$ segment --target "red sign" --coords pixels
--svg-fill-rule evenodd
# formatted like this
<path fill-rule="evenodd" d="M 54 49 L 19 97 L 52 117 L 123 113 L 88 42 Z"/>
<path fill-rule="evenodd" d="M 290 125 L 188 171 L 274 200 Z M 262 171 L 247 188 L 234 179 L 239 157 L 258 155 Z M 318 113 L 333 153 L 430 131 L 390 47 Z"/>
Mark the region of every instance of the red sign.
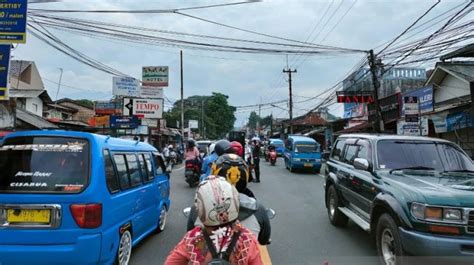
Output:
<path fill-rule="evenodd" d="M 373 103 L 374 101 L 374 97 L 371 95 L 337 95 L 337 102 L 340 103 Z"/>

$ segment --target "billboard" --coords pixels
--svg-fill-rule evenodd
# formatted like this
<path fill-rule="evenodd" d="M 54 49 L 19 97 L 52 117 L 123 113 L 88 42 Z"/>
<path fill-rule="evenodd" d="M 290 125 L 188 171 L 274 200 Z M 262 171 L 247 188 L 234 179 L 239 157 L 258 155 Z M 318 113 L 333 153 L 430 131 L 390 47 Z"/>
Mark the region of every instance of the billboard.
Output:
<path fill-rule="evenodd" d="M 6 44 L 4 45 L 0 45 L 0 100 L 8 100 L 9 97 L 8 92 L 8 82 L 9 72 L 10 52 L 11 46 L 10 44 Z"/>
<path fill-rule="evenodd" d="M 157 87 L 141 87 L 140 96 L 138 97 L 145 98 L 164 98 L 163 88 Z"/>
<path fill-rule="evenodd" d="M 104 115 L 121 114 L 122 108 L 122 103 L 120 102 L 106 101 L 95 101 L 94 104 L 95 114 L 98 115 Z"/>
<path fill-rule="evenodd" d="M 338 103 L 370 103 L 374 102 L 374 97 L 372 92 L 370 91 L 337 91 L 336 94 Z"/>
<path fill-rule="evenodd" d="M 198 123 L 199 125 L 198 120 L 189 120 L 188 125 L 189 128 L 192 129 L 197 129 L 199 128 Z"/>
<path fill-rule="evenodd" d="M 113 80 L 113 95 L 121 96 L 140 97 L 140 81 L 134 78 L 130 77 L 115 77 L 114 75 Z"/>
<path fill-rule="evenodd" d="M 123 115 L 136 115 L 142 118 L 160 119 L 162 118 L 163 108 L 164 103 L 163 99 L 155 99 L 133 98 L 124 98 L 123 105 Z"/>
<path fill-rule="evenodd" d="M 397 134 L 400 135 L 418 136 L 422 135 L 424 136 L 428 135 L 428 129 L 429 131 L 428 122 L 428 118 L 426 117 L 421 117 L 421 121 L 420 123 L 416 123 L 408 122 L 401 120 L 397 121 Z M 421 133 L 420 130 L 420 124 L 421 126 Z"/>
<path fill-rule="evenodd" d="M 0 3 L 0 43 L 26 43 L 26 30 L 27 8 L 27 4 L 28 0 L 2 0 Z"/>
<path fill-rule="evenodd" d="M 418 123 L 419 119 L 419 104 L 418 97 L 414 96 L 405 96 L 403 101 L 404 103 L 403 107 L 405 115 L 405 121 L 411 123 Z"/>
<path fill-rule="evenodd" d="M 421 114 L 431 112 L 433 111 L 433 105 L 434 107 L 433 98 L 433 88 L 432 86 L 428 86 L 422 88 L 405 93 L 404 92 L 404 97 L 417 97 L 419 102 L 419 110 Z"/>
<path fill-rule="evenodd" d="M 145 87 L 167 87 L 168 85 L 168 66 L 145 66 L 143 67 L 142 68 L 142 85 Z"/>
<path fill-rule="evenodd" d="M 132 129 L 136 128 L 140 125 L 140 121 L 137 116 L 120 116 L 112 115 L 114 116 L 110 116 L 110 128 L 123 129 Z"/>

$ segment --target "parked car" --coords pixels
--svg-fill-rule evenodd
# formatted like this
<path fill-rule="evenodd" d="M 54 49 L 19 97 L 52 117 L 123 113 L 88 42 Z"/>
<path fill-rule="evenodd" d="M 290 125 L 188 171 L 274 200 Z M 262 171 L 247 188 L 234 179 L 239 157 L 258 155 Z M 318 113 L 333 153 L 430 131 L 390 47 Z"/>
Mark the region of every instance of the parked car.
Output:
<path fill-rule="evenodd" d="M 293 172 L 296 168 L 303 169 L 307 169 L 315 171 L 319 170 L 321 166 L 321 149 L 319 143 L 313 139 L 308 137 L 302 136 L 289 136 L 286 143 L 285 147 L 284 156 L 285 164 L 286 168 Z"/>
<path fill-rule="evenodd" d="M 131 257 L 132 247 L 154 231 L 159 232 L 165 229 L 167 211 L 170 207 L 169 190 L 169 176 L 165 171 L 163 162 L 154 147 L 145 143 L 102 136 L 89 133 L 58 131 L 30 131 L 12 133 L 6 136 L 0 148 L 0 248 L 0 263 L 5 265 L 12 264 L 113 264 L 127 264 Z"/>
<path fill-rule="evenodd" d="M 437 256 L 437 257 L 456 256 L 472 261 L 474 257 L 474 167 L 473 162 L 461 148 L 451 142 L 435 138 L 403 136 L 354 134 L 355 135 L 341 135 L 334 144 L 331 154 L 326 158 L 328 168 L 325 178 L 325 194 L 327 210 L 330 222 L 336 226 L 345 226 L 349 219 L 374 236 L 378 253 L 382 264 L 400 264 L 407 259 L 406 255 Z"/>
<path fill-rule="evenodd" d="M 284 142 L 280 139 L 270 139 L 269 141 L 269 145 L 274 145 L 276 147 L 276 151 L 278 156 L 283 156 L 283 154 L 285 150 L 285 146 Z"/>

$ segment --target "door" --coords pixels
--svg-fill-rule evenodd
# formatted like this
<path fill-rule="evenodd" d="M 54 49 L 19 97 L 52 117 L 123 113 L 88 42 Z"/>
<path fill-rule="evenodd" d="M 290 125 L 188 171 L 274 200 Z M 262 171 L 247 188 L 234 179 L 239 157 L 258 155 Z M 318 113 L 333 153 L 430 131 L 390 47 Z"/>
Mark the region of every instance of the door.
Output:
<path fill-rule="evenodd" d="M 137 157 L 135 153 L 129 153 L 125 155 L 126 158 L 128 174 L 130 179 L 130 184 L 132 192 L 136 194 L 136 197 L 134 211 L 134 217 L 132 221 L 133 229 L 133 233 L 134 239 L 141 236 L 147 231 L 146 214 L 146 197 L 147 189 L 143 184 Z"/>
<path fill-rule="evenodd" d="M 327 164 L 329 168 L 329 174 L 337 179 L 337 186 L 341 196 L 346 205 L 350 200 L 348 192 L 348 186 L 347 182 L 348 180 L 348 172 L 347 165 L 344 164 L 344 156 L 346 139 L 338 139 L 335 144 L 333 149 L 331 153 L 331 156 Z"/>
<path fill-rule="evenodd" d="M 159 196 L 157 190 L 157 184 L 155 180 L 155 177 L 153 172 L 149 153 L 139 153 L 138 158 L 140 169 L 144 183 L 143 188 L 144 208 L 144 230 L 148 231 L 156 227 L 158 222 L 159 210 L 158 208 L 159 204 Z"/>

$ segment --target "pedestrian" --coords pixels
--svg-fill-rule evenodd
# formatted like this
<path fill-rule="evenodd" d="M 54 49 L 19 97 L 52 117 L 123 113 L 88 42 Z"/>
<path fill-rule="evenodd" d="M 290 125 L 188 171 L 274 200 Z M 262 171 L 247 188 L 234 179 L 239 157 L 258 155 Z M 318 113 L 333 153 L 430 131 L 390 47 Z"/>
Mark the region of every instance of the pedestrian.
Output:
<path fill-rule="evenodd" d="M 260 141 L 256 139 L 255 138 L 252 142 L 252 151 L 253 165 L 253 169 L 255 173 L 255 181 L 253 182 L 260 183 L 260 151 L 261 153 Z"/>
<path fill-rule="evenodd" d="M 224 179 L 219 177 L 211 176 L 208 179 L 199 184 L 196 192 L 195 201 L 195 206 L 202 226 L 198 226 L 186 233 L 184 237 L 170 253 L 165 262 L 165 265 L 183 265 L 190 264 L 194 265 L 209 264 L 255 265 L 262 265 L 258 243 L 254 235 L 237 220 L 239 213 L 239 194 L 235 187 Z"/>

